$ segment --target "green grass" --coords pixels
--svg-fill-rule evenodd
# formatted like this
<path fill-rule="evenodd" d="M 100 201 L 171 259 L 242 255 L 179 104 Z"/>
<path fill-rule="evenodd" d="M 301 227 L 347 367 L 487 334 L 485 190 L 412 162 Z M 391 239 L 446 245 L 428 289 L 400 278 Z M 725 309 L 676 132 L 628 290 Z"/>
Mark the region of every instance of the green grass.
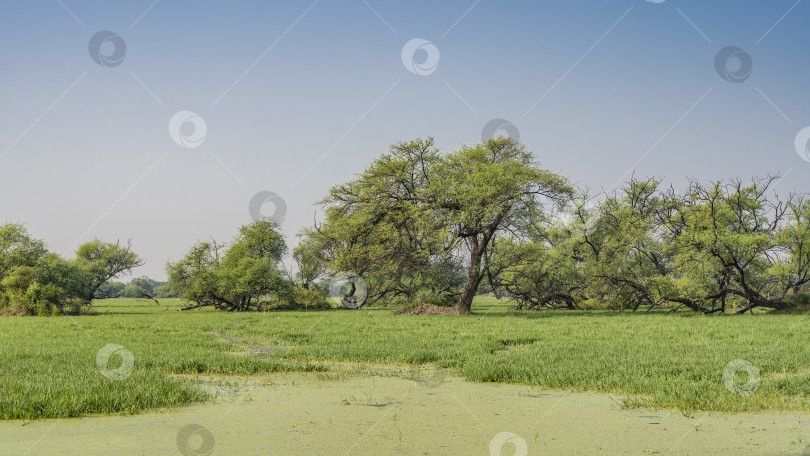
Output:
<path fill-rule="evenodd" d="M 112 300 L 96 304 L 97 315 L 74 317 L 16 317 L 0 318 L 0 418 L 13 419 L 78 416 L 96 413 L 132 413 L 146 409 L 180 406 L 208 398 L 195 382 L 176 378 L 176 374 L 214 374 L 245 375 L 294 370 L 320 370 L 331 361 L 386 364 L 435 363 L 471 381 L 519 383 L 554 388 L 628 395 L 627 404 L 685 410 L 742 411 L 810 410 L 810 334 L 807 316 L 758 314 L 741 316 L 583 311 L 516 312 L 491 298 L 478 298 L 472 316 L 425 316 L 391 315 L 391 308 L 371 308 L 359 310 L 287 311 L 242 314 L 205 310 L 166 312 L 146 300 Z M 121 382 L 103 377 L 96 365 L 96 353 L 107 344 L 120 344 L 133 353 L 135 364 L 131 376 Z M 721 380 L 724 367 L 735 358 L 751 362 L 762 374 L 758 390 L 748 397 L 731 393 Z M 234 352 L 254 351 L 261 356 L 237 356 Z"/>

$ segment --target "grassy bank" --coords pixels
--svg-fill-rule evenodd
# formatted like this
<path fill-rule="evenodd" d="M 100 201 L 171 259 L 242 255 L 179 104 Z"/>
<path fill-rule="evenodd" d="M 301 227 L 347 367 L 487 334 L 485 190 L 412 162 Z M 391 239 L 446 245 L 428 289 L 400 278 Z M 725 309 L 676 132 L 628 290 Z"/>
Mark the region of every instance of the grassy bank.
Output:
<path fill-rule="evenodd" d="M 322 363 L 337 361 L 389 364 L 435 363 L 471 381 L 510 382 L 553 388 L 606 392 L 630 396 L 628 404 L 696 410 L 735 411 L 810 410 L 810 334 L 806 315 L 705 316 L 690 314 L 587 312 L 514 312 L 507 305 L 479 297 L 473 316 L 425 316 L 391 315 L 391 309 L 292 311 L 242 314 L 212 311 L 166 312 L 146 300 L 114 300 L 97 303 L 96 315 L 51 318 L 25 317 L 0 319 L 0 419 L 78 416 L 95 413 L 134 412 L 145 409 L 179 406 L 207 398 L 193 382 L 172 378 L 171 374 L 254 374 L 286 370 L 317 370 Z M 757 390 L 748 396 L 731 393 L 721 377 L 727 363 L 739 359 L 748 361 L 761 373 Z M 133 354 L 134 367 L 124 380 L 107 379 L 97 367 L 97 353 L 108 344 L 120 345 Z M 108 367 L 115 369 L 122 359 L 112 356 Z M 735 385 L 746 383 L 745 374 L 738 373 Z M 254 356 L 236 356 L 236 352 L 250 352 Z"/>

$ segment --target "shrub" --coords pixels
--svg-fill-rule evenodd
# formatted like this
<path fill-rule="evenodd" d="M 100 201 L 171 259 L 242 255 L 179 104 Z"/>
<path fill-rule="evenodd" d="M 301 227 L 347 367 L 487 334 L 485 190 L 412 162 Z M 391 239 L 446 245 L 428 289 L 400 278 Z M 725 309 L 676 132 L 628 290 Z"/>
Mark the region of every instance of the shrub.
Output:
<path fill-rule="evenodd" d="M 327 309 L 331 307 L 326 294 L 320 289 L 308 289 L 296 287 L 292 292 L 290 298 L 291 303 L 294 307 L 312 309 Z"/>
<path fill-rule="evenodd" d="M 795 304 L 801 306 L 810 306 L 810 293 L 797 293 L 792 295 L 788 296 L 787 301 Z"/>
<path fill-rule="evenodd" d="M 429 290 L 420 290 L 416 296 L 417 305 L 425 304 L 430 304 L 440 306 L 446 306 L 453 307 L 456 303 L 452 296 L 446 293 L 439 293 Z"/>

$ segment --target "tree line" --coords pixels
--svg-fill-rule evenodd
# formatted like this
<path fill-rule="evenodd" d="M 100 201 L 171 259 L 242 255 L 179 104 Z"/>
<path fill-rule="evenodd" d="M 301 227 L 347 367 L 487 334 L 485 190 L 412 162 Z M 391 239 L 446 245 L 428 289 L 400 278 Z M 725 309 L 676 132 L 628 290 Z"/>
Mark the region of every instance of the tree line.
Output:
<path fill-rule="evenodd" d="M 793 193 L 781 198 L 772 192 L 778 176 L 767 176 L 746 181 L 735 179 L 704 184 L 693 180 L 681 191 L 663 185 L 656 179 L 634 180 L 605 196 L 599 205 L 588 206 L 582 200 L 572 205 L 567 221 L 547 224 L 527 239 L 504 237 L 497 244 L 489 272 L 495 284 L 516 299 L 520 306 L 532 308 L 589 306 L 613 309 L 633 309 L 659 306 L 684 307 L 703 313 L 725 312 L 733 307 L 739 314 L 756 308 L 785 309 L 810 303 L 810 203 L 805 195 Z"/>
<path fill-rule="evenodd" d="M 349 182 L 334 186 L 322 203 L 325 221 L 304 232 L 298 250 L 307 282 L 335 270 L 352 271 L 368 282 L 368 301 L 412 300 L 454 303 L 460 312 L 469 313 L 474 295 L 484 290 L 515 300 L 519 309 L 566 308 L 638 309 L 664 306 L 676 309 L 684 307 L 703 313 L 752 310 L 756 308 L 785 309 L 810 302 L 810 201 L 805 194 L 791 193 L 779 197 L 773 190 L 780 177 L 770 176 L 703 183 L 693 180 L 682 190 L 664 186 L 660 179 L 632 179 L 619 188 L 593 196 L 576 189 L 566 178 L 539 166 L 524 145 L 507 138 L 498 138 L 447 154 L 440 153 L 431 139 L 397 143 Z"/>
<path fill-rule="evenodd" d="M 319 204 L 322 219 L 300 233 L 297 244 L 290 252 L 276 223 L 266 220 L 243 226 L 231 242 L 199 241 L 179 260 L 167 263 L 168 284 L 132 282 L 129 287 L 152 299 L 169 292 L 190 302 L 183 310 L 206 307 L 232 311 L 286 307 L 328 307 L 327 292 L 355 307 L 377 304 L 431 304 L 455 306 L 460 313 L 470 313 L 475 295 L 486 292 L 513 300 L 519 309 L 568 308 L 631 309 L 662 307 L 707 313 L 744 312 L 757 308 L 784 309 L 810 303 L 810 199 L 800 192 L 779 196 L 774 191 L 779 176 L 709 182 L 690 181 L 683 190 L 665 186 L 660 179 L 632 179 L 619 188 L 593 195 L 577 188 L 566 177 L 540 166 L 523 144 L 501 137 L 443 154 L 431 138 L 396 143 L 348 181 L 334 186 Z M 116 294 L 111 279 L 143 263 L 127 246 L 95 240 L 80 247 L 72 261 L 46 251 L 42 242 L 30 238 L 21 225 L 9 224 L 0 229 L 0 309 L 36 309 L 33 313 L 64 312 L 67 305 L 80 306 Z M 284 267 L 283 259 L 290 258 L 295 268 Z"/>

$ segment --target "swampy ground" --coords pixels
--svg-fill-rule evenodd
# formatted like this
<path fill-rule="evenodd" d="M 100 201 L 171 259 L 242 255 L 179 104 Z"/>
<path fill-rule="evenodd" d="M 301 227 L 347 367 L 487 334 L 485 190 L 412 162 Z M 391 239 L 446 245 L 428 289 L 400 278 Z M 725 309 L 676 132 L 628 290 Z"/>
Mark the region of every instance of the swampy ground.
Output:
<path fill-rule="evenodd" d="M 810 333 L 806 315 L 701 316 L 690 313 L 565 311 L 517 312 L 508 303 L 479 297 L 472 315 L 395 315 L 392 308 L 378 307 L 358 310 L 280 311 L 241 314 L 212 311 L 168 312 L 145 300 L 110 300 L 94 304 L 94 314 L 77 317 L 0 319 L 0 422 L 0 454 L 64 454 L 65 449 L 86 454 L 178 454 L 189 448 L 220 454 L 488 454 L 499 433 L 509 432 L 525 443 L 529 454 L 704 454 L 802 454 L 810 439 L 805 417 L 810 405 Z M 507 439 L 502 455 L 521 450 Z M 162 304 L 179 308 L 179 301 Z"/>

